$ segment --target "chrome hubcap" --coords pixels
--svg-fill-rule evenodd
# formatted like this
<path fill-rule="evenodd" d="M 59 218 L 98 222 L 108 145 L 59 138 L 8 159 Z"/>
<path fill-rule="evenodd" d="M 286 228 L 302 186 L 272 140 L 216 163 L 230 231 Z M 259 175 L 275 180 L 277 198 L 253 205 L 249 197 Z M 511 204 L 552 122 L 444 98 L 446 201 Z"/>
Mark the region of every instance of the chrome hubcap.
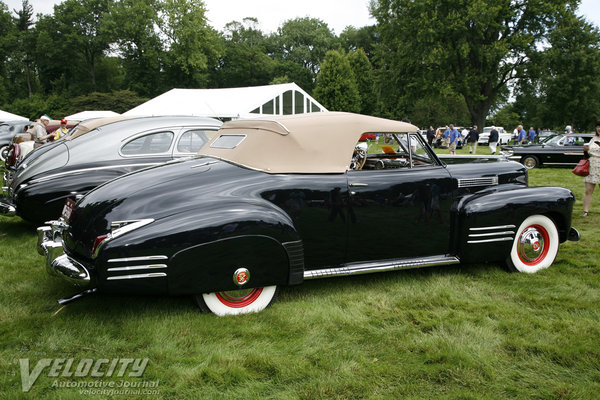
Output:
<path fill-rule="evenodd" d="M 535 167 L 535 160 L 531 158 L 527 158 L 526 160 L 525 158 L 524 164 L 526 167 L 530 169 Z"/>
<path fill-rule="evenodd" d="M 519 257 L 524 263 L 535 263 L 545 255 L 547 239 L 542 231 L 535 227 L 529 227 L 523 231 L 523 232 L 518 243 L 518 249 L 517 249 Z"/>

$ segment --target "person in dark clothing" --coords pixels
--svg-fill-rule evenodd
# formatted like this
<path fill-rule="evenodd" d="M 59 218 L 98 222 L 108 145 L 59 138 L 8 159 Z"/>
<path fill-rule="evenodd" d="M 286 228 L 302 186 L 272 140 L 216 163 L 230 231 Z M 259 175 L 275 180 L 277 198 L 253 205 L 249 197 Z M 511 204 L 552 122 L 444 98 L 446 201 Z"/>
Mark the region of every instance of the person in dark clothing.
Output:
<path fill-rule="evenodd" d="M 432 146 L 434 138 L 435 138 L 435 131 L 433 127 L 434 126 L 430 126 L 426 133 L 426 137 L 429 145 Z"/>
<path fill-rule="evenodd" d="M 499 136 L 498 132 L 494 126 L 493 125 L 489 136 L 489 140 L 488 142 L 491 152 L 492 155 L 496 154 L 497 142 L 498 142 Z"/>
<path fill-rule="evenodd" d="M 479 134 L 477 125 L 474 125 L 472 129 L 469 132 L 466 139 L 469 149 L 469 153 L 476 154 L 479 137 Z"/>

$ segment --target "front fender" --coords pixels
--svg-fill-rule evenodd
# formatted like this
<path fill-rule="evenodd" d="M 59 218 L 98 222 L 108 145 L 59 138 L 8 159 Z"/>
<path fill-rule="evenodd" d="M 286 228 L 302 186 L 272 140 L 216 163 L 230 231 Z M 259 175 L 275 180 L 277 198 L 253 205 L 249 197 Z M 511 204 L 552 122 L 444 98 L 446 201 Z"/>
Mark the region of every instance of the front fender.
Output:
<path fill-rule="evenodd" d="M 456 220 L 453 243 L 456 253 L 463 262 L 500 261 L 504 260 L 510 251 L 519 226 L 528 216 L 538 214 L 544 215 L 552 219 L 558 230 L 560 243 L 566 241 L 571 227 L 572 211 L 575 199 L 573 193 L 568 189 L 557 187 L 512 187 L 480 192 L 461 198 L 456 204 L 455 212 Z"/>

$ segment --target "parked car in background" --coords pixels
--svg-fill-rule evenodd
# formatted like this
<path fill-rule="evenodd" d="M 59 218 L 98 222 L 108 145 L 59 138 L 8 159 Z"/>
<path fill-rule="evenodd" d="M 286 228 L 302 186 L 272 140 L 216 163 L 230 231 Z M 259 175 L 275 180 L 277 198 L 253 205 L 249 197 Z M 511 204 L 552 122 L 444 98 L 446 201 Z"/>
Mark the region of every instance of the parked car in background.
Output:
<path fill-rule="evenodd" d="M 502 150 L 506 152 L 510 159 L 521 162 L 525 167 L 529 169 L 546 165 L 575 166 L 583 156 L 583 145 L 588 142 L 595 135 L 591 133 L 583 133 L 577 134 L 574 133 L 570 134 L 561 134 L 545 139 L 541 144 L 536 144 L 519 146 L 503 147 Z"/>
<path fill-rule="evenodd" d="M 539 143 L 543 142 L 546 139 L 550 137 L 555 136 L 559 134 L 559 132 L 557 131 L 545 129 L 539 131 L 536 137 L 536 141 Z"/>
<path fill-rule="evenodd" d="M 26 132 L 15 135 L 12 139 L 12 141 L 4 151 L 1 159 L 6 163 L 8 167 L 11 167 L 21 160 L 35 148 L 34 143 L 34 136 L 32 132 L 32 125 L 30 125 L 26 131 Z M 51 120 L 45 128 L 47 133 L 49 134 L 57 130 L 60 126 L 60 121 L 56 120 Z M 77 125 L 80 122 L 74 120 L 67 123 L 66 128 L 70 129 Z M 54 141 L 54 137 L 51 137 L 47 140 L 50 142 Z"/>
<path fill-rule="evenodd" d="M 499 136 L 498 145 L 508 145 L 512 139 L 512 134 L 508 132 L 507 133 L 503 127 L 495 127 L 498 132 Z M 489 137 L 492 127 L 484 127 L 483 131 L 481 132 L 479 137 L 478 144 L 483 144 L 487 145 L 489 141 Z"/>
<path fill-rule="evenodd" d="M 363 142 L 368 141 L 375 141 L 377 138 L 375 134 L 363 134 L 359 140 L 359 141 Z"/>
<path fill-rule="evenodd" d="M 64 218 L 38 228 L 38 251 L 45 256 L 48 271 L 86 289 L 86 293 L 99 292 L 193 295 L 200 308 L 221 315 L 260 311 L 273 302 L 279 286 L 301 284 L 304 280 L 461 263 L 506 262 L 511 270 L 532 273 L 552 265 L 561 242 L 580 238 L 570 223 L 574 198 L 572 191 L 557 187 L 527 187 L 527 170 L 521 164 L 498 157 L 486 164 L 476 157 L 462 159 L 463 163 L 444 165 L 411 124 L 349 113 L 327 112 L 225 122 L 213 140 L 199 152 L 201 157 L 169 163 L 117 178 L 91 191 L 65 212 Z M 389 133 L 392 144 L 369 148 L 358 140 L 364 133 Z"/>
<path fill-rule="evenodd" d="M 31 123 L 31 121 L 25 120 L 18 120 L 14 121 L 7 121 L 0 123 L 0 160 L 3 161 L 5 160 L 8 153 L 9 148 L 15 135 L 26 132 L 27 129 Z"/>
<path fill-rule="evenodd" d="M 115 177 L 143 168 L 157 165 L 178 158 L 189 157 L 196 154 L 215 133 L 222 123 L 213 119 L 197 117 L 126 117 L 120 116 L 85 121 L 79 124 L 70 136 L 37 148 L 18 164 L 16 169 L 5 171 L 5 186 L 7 186 L 0 204 L 0 213 L 19 216 L 26 220 L 37 223 L 60 217 L 66 198 L 74 198 Z"/>

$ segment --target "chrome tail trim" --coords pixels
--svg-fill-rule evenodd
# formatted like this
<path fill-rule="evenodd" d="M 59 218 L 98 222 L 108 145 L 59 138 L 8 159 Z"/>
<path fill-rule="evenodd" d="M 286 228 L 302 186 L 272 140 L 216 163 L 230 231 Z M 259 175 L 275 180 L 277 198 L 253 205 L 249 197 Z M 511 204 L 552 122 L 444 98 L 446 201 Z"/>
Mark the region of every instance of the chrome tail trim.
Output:
<path fill-rule="evenodd" d="M 461 262 L 457 257 L 441 255 L 437 256 L 409 259 L 398 259 L 373 262 L 355 263 L 347 264 L 341 267 L 330 268 L 315 270 L 309 270 L 304 272 L 304 279 L 314 279 L 335 276 L 342 276 L 363 274 L 380 272 L 407 269 L 443 265 L 457 264 Z"/>

